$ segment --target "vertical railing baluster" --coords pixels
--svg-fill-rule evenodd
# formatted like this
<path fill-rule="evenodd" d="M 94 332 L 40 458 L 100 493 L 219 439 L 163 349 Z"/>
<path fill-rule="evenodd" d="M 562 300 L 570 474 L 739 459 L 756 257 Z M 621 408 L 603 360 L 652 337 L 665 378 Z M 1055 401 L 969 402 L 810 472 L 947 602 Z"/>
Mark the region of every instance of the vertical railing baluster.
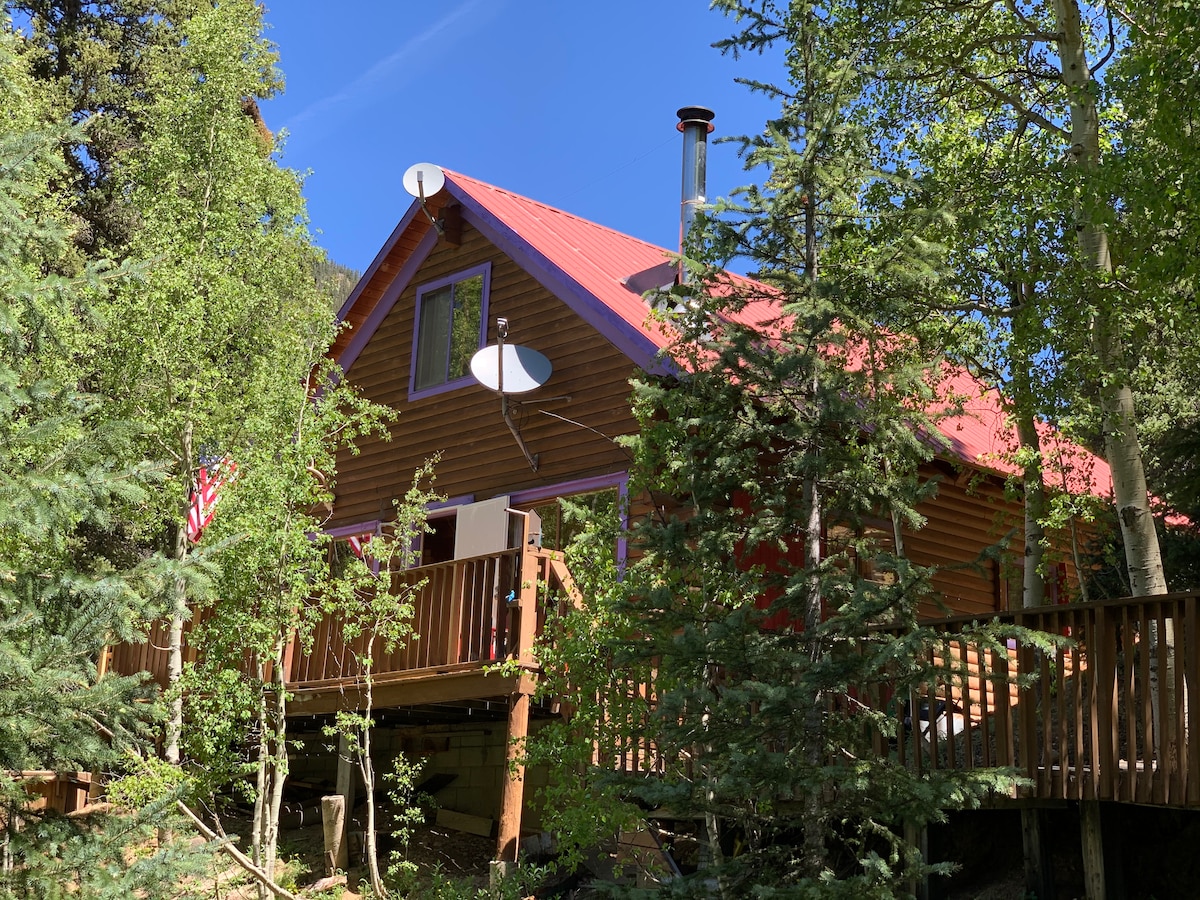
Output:
<path fill-rule="evenodd" d="M 1170 690 L 1173 685 L 1171 670 L 1168 659 L 1167 619 L 1163 602 L 1154 602 L 1151 607 L 1156 638 L 1154 649 L 1156 677 L 1158 686 L 1156 702 L 1157 712 L 1157 729 L 1154 742 L 1155 757 L 1152 798 L 1157 804 L 1167 804 L 1175 749 L 1172 745 Z"/>
<path fill-rule="evenodd" d="M 1184 596 L 1181 614 L 1184 625 L 1184 648 L 1181 655 L 1177 645 L 1177 665 L 1184 673 L 1183 689 L 1181 703 L 1181 737 L 1183 746 L 1187 748 L 1186 767 L 1184 775 L 1186 803 L 1190 806 L 1200 805 L 1200 740 L 1190 733 L 1190 710 L 1192 706 L 1191 688 L 1200 686 L 1200 654 L 1198 646 L 1200 639 L 1200 610 L 1197 603 L 1197 595 L 1193 593 Z"/>

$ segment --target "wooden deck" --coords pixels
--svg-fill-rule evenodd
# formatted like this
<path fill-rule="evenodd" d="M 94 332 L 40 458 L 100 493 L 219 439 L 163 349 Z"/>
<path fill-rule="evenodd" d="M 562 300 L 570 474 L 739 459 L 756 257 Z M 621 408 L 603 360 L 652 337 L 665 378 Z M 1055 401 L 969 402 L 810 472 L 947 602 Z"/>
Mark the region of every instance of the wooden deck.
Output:
<path fill-rule="evenodd" d="M 895 747 L 879 737 L 875 752 L 898 754 L 900 760 L 916 769 L 1011 767 L 1029 781 L 1013 793 L 1015 797 L 1054 800 L 1108 800 L 1177 807 L 1200 807 L 1200 742 L 1188 740 L 1190 695 L 1200 684 L 1200 595 L 1189 593 L 1038 608 L 998 615 L 1000 621 L 1071 638 L 1072 645 L 1051 654 L 1016 646 L 982 650 L 960 635 L 972 620 L 964 616 L 932 623 L 947 633 L 943 646 L 930 652 L 946 666 L 947 676 L 903 704 L 892 702 L 901 723 Z M 1160 690 L 1151 690 L 1152 671 L 1157 671 Z"/>
<path fill-rule="evenodd" d="M 383 708 L 509 697 L 514 692 L 531 693 L 536 670 L 532 647 L 545 622 L 545 597 L 574 592 L 574 586 L 559 554 L 529 546 L 413 569 L 397 576 L 397 580 L 423 584 L 414 601 L 412 638 L 388 653 L 376 651 L 372 671 L 375 708 Z M 337 618 L 326 617 L 317 624 L 308 654 L 294 639 L 285 656 L 285 681 L 290 692 L 289 715 L 325 714 L 361 706 L 365 681 L 355 652 L 362 648 L 344 640 Z M 114 646 L 108 667 L 119 673 L 149 672 L 161 685 L 166 685 L 166 631 L 156 623 L 146 643 Z M 513 662 L 503 675 L 495 670 L 503 661 Z M 184 658 L 195 659 L 195 649 L 187 647 Z"/>
<path fill-rule="evenodd" d="M 1108 800 L 1177 807 L 1200 807 L 1200 741 L 1188 741 L 1191 692 L 1200 689 L 1200 593 L 1046 607 L 996 615 L 999 621 L 1070 638 L 1070 645 L 1050 654 L 1014 645 L 982 650 L 967 637 L 973 618 L 964 616 L 931 623 L 946 634 L 940 646 L 929 651 L 947 675 L 909 697 L 859 696 L 894 712 L 898 720 L 898 739 L 876 738 L 875 749 L 919 770 L 1009 767 L 1028 780 L 1012 796 L 1048 800 Z M 538 667 L 532 651 L 545 620 L 547 598 L 575 590 L 559 555 L 527 547 L 412 570 L 403 577 L 425 582 L 414 605 L 414 639 L 390 654 L 377 656 L 373 672 L 376 709 L 530 695 Z M 364 679 L 334 620 L 320 623 L 309 654 L 294 644 L 286 660 L 291 715 L 325 714 L 361 703 Z M 121 672 L 147 670 L 165 681 L 165 653 L 160 633 L 148 644 L 115 648 L 112 668 Z M 642 742 L 600 756 L 617 768 L 653 769 L 654 748 Z M 1154 670 L 1165 689 L 1150 690 Z"/>

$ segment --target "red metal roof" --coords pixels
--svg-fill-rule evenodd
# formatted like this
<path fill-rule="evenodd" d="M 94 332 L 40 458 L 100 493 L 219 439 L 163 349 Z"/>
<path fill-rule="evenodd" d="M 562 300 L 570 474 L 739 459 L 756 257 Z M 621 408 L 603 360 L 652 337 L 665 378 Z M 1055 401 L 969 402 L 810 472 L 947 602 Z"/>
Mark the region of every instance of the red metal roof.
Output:
<path fill-rule="evenodd" d="M 458 173 L 446 171 L 447 182 L 453 192 L 465 201 L 472 200 L 499 225 L 511 231 L 515 238 L 576 284 L 601 307 L 660 349 L 668 344 L 663 331 L 648 324 L 649 310 L 643 296 L 645 290 L 674 283 L 675 269 L 670 251 L 550 206 Z"/>
<path fill-rule="evenodd" d="M 534 200 L 455 172 L 446 171 L 446 188 L 462 205 L 465 218 L 619 347 L 638 365 L 651 370 L 660 366 L 655 354 L 668 345 L 668 335 L 651 320 L 643 293 L 655 287 L 672 285 L 675 274 L 672 252 Z M 939 429 L 949 442 L 950 454 L 969 465 L 1004 475 L 1017 473 L 1008 458 L 1016 446 L 1016 435 L 1005 413 L 1000 395 L 962 369 L 946 367 L 944 383 L 947 392 L 961 402 L 963 413 L 941 419 Z M 1111 493 L 1111 475 L 1107 463 L 1048 427 L 1042 429 L 1043 451 L 1051 461 L 1058 460 L 1069 475 L 1047 474 L 1052 488 L 1066 487 L 1106 496 Z M 398 236 L 394 234 L 362 280 L 367 283 Z M 424 221 L 410 209 L 402 222 L 413 228 Z M 360 284 L 341 312 L 345 320 L 362 288 Z M 763 316 L 762 308 L 747 310 L 747 317 Z M 370 333 L 358 335 L 357 344 L 365 342 Z M 339 357 L 346 369 L 353 360 Z M 377 321 L 385 310 L 374 313 Z"/>
<path fill-rule="evenodd" d="M 654 286 L 670 284 L 673 276 L 672 252 L 498 187 L 449 171 L 446 176 L 609 309 L 642 333 L 660 349 L 668 343 L 663 330 L 647 323 L 648 308 L 640 293 Z M 1010 476 L 1018 471 L 1008 459 L 1016 447 L 1016 434 L 1006 415 L 999 393 L 961 369 L 946 369 L 945 387 L 949 395 L 962 399 L 963 414 L 942 419 L 939 424 L 954 456 L 974 466 Z M 1111 475 L 1107 463 L 1047 426 L 1041 428 L 1043 451 L 1051 465 L 1063 466 L 1068 488 L 1106 495 L 1111 492 Z M 1046 474 L 1052 488 L 1064 486 L 1053 473 Z M 637 277 L 660 271 L 662 281 Z"/>

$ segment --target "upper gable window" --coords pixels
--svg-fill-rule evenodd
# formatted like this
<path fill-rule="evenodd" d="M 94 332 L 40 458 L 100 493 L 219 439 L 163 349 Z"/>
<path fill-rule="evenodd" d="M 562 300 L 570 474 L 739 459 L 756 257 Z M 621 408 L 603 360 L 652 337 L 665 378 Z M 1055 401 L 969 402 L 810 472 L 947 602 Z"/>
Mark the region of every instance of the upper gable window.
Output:
<path fill-rule="evenodd" d="M 490 263 L 422 286 L 417 291 L 416 322 L 411 375 L 410 396 L 422 396 L 459 385 L 468 379 L 470 358 L 482 347 L 485 336 L 486 309 L 490 278 Z"/>

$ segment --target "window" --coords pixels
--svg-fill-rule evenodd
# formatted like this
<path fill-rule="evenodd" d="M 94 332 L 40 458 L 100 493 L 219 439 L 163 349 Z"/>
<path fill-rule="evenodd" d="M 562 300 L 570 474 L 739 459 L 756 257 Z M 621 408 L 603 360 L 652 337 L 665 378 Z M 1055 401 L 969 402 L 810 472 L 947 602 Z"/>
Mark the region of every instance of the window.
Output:
<path fill-rule="evenodd" d="M 615 514 L 619 501 L 618 489 L 614 487 L 605 490 L 562 497 L 532 507 L 532 511 L 540 517 L 542 529 L 542 546 L 547 549 L 566 550 L 573 539 L 579 535 L 587 525 L 587 520 L 592 517 Z M 567 513 L 563 504 L 569 504 L 573 513 Z"/>
<path fill-rule="evenodd" d="M 416 323 L 411 380 L 410 395 L 422 395 L 456 385 L 468 376 L 470 359 L 483 343 L 486 301 L 490 276 L 490 263 L 424 286 L 417 291 Z"/>
<path fill-rule="evenodd" d="M 840 557 L 839 564 L 866 581 L 882 585 L 894 585 L 898 580 L 893 566 L 885 563 L 886 558 L 895 554 L 894 533 L 890 525 L 867 522 L 856 529 L 840 524 L 831 525 L 826 529 L 824 551 L 827 558 Z"/>
<path fill-rule="evenodd" d="M 546 549 L 567 550 L 572 540 L 583 530 L 587 519 L 617 513 L 622 530 L 627 526 L 626 514 L 626 473 L 620 472 L 515 492 L 509 498 L 513 509 L 535 512 L 540 518 L 541 532 L 541 546 Z M 619 564 L 624 562 L 626 551 L 625 537 L 622 533 L 617 539 L 615 554 Z M 567 514 L 564 502 L 578 514 Z"/>
<path fill-rule="evenodd" d="M 351 564 L 351 560 L 356 558 L 363 561 L 371 571 L 378 572 L 380 563 L 372 557 L 370 550 L 370 541 L 378 533 L 379 525 L 377 521 L 350 526 L 344 526 L 333 529 L 328 532 L 332 539 L 328 548 L 331 578 L 336 579 L 344 578 Z"/>

